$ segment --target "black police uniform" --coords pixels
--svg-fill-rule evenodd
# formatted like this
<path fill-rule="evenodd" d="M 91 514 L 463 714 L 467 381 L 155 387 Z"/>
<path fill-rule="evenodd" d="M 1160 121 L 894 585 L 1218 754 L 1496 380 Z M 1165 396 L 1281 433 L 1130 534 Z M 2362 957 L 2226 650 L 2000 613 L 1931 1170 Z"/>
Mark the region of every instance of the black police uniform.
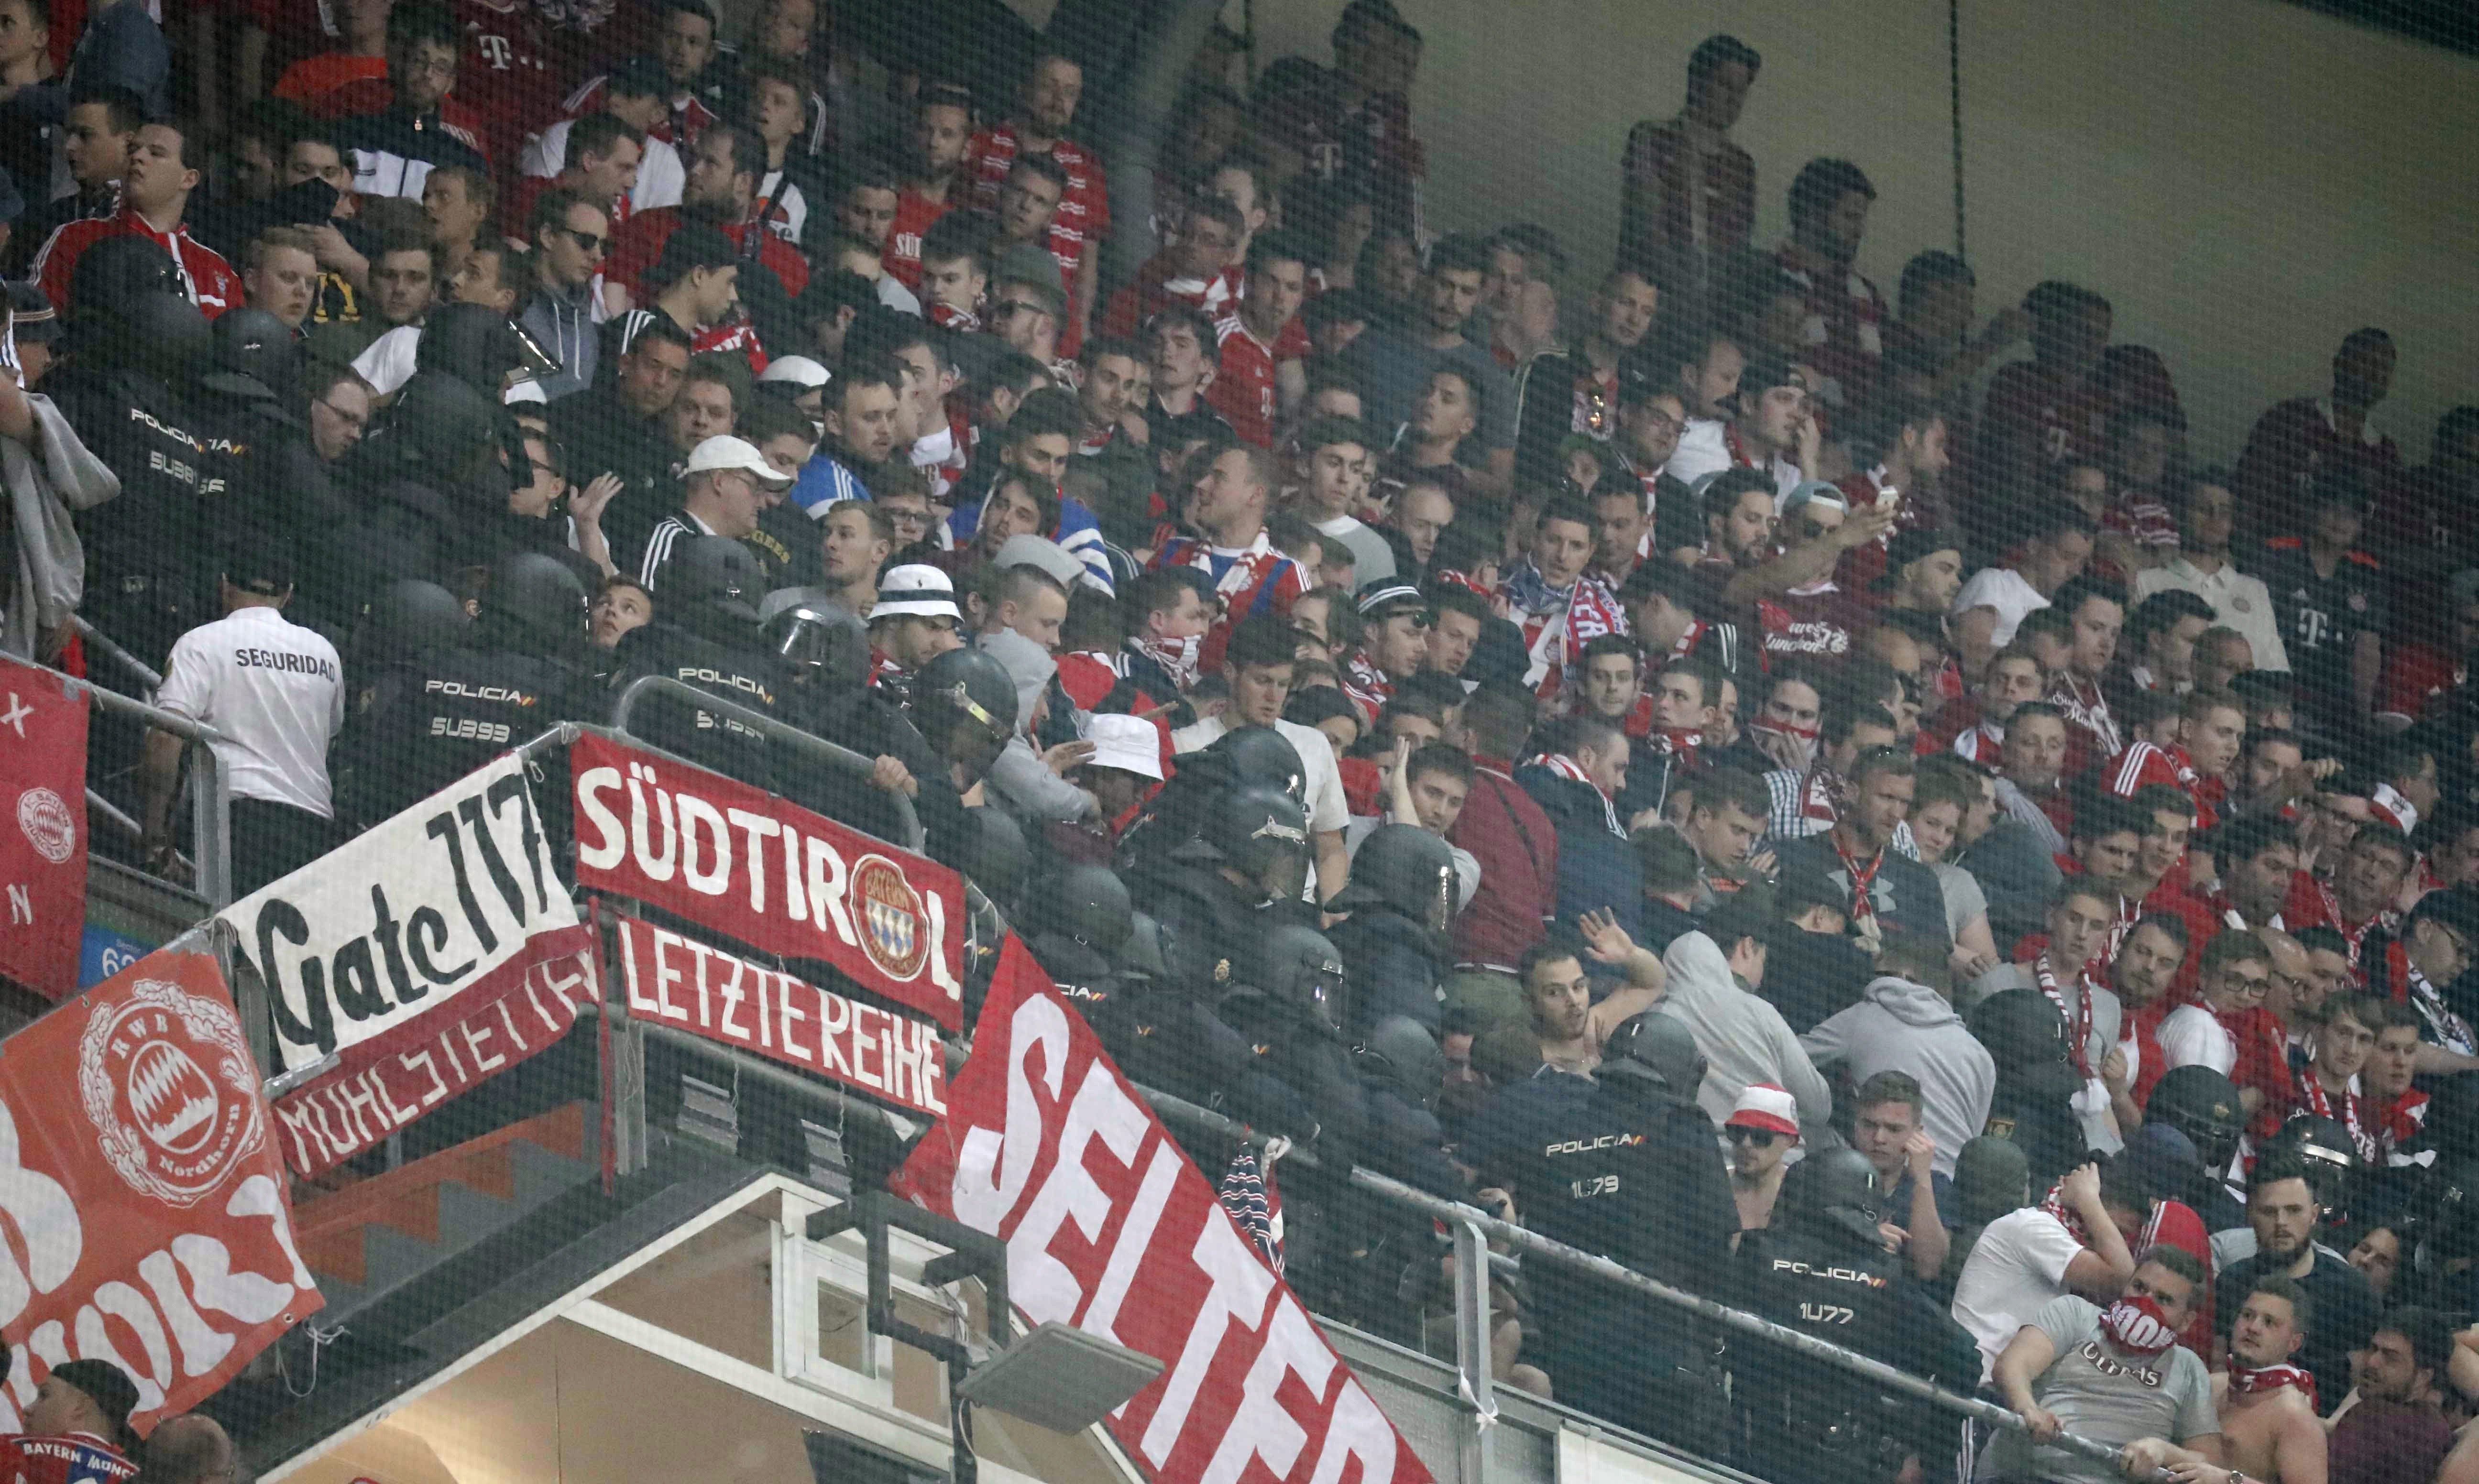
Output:
<path fill-rule="evenodd" d="M 354 697 L 357 707 L 339 745 L 338 794 L 346 817 L 364 827 L 374 825 L 572 715 L 572 695 L 579 671 L 569 663 L 532 652 L 521 638 L 487 630 L 477 634 L 474 647 L 435 650 L 407 664 L 387 667 Z"/>
<path fill-rule="evenodd" d="M 2084 1085 L 2067 1060 L 2064 1021 L 2054 1006 L 2035 989 L 2022 988 L 1994 993 L 1972 1010 L 1969 1025 L 1972 1033 L 1997 1059 L 1995 1085 L 1983 1134 L 2009 1140 L 2025 1151 L 2033 1190 L 2044 1190 L 2087 1157 L 2088 1145 L 2069 1101 Z"/>
<path fill-rule="evenodd" d="M 1924 1419 L 1869 1381 L 1758 1338 L 1733 1338 L 1734 1397 L 1741 1403 L 1741 1467 L 1776 1484 L 1857 1484 L 1893 1478 L 1908 1456 L 1932 1452 L 1938 1446 L 1933 1415 Z M 1908 1277 L 1902 1258 L 1827 1220 L 1794 1217 L 1741 1239 L 1750 1305 L 1758 1315 L 1787 1328 L 1920 1374 L 1933 1369 L 1933 1312 L 1907 1302 Z"/>
<path fill-rule="evenodd" d="M 1603 1078 L 1580 1113 L 1564 1113 L 1552 1103 L 1521 1138 L 1528 1157 L 1515 1164 L 1517 1204 L 1529 1227 L 1546 1238 L 1608 1257 L 1673 1286 L 1726 1300 L 1733 1286 L 1728 1243 L 1739 1222 L 1714 1128 L 1698 1105 L 1623 1078 Z M 1701 1375 L 1695 1329 L 1680 1311 L 1652 1299 L 1622 1294 L 1606 1283 L 1545 1264 L 1537 1276 L 1543 1362 L 1562 1401 L 1651 1436 L 1682 1442 L 1704 1441 L 1714 1423 L 1713 1392 Z"/>
<path fill-rule="evenodd" d="M 1328 905 L 1351 915 L 1329 934 L 1349 969 L 1354 989 L 1354 1030 L 1363 1030 L 1390 1016 L 1407 1016 L 1434 1036 L 1441 1027 L 1444 978 L 1454 959 L 1444 929 L 1451 916 L 1457 887 L 1451 851 L 1444 839 L 1416 825 L 1383 825 L 1361 844 L 1349 883 Z"/>
<path fill-rule="evenodd" d="M 87 446 L 121 481 L 120 495 L 77 516 L 86 550 L 89 580 L 83 612 L 96 627 L 152 667 L 161 668 L 179 634 L 218 615 L 212 587 L 221 511 L 230 497 L 233 462 L 228 444 L 167 381 L 139 369 L 72 364 L 46 377 L 42 387 Z"/>
<path fill-rule="evenodd" d="M 825 691 L 795 684 L 788 693 L 786 718 L 815 735 L 871 758 L 894 756 L 903 764 L 918 785 L 909 802 L 924 832 L 925 854 L 944 864 L 960 870 L 972 838 L 967 814 L 946 762 L 909 722 L 901 704 L 876 688 L 862 686 Z M 901 838 L 901 816 L 886 796 L 850 774 L 815 767 L 777 770 L 781 793 L 814 811 L 891 842 Z"/>
<path fill-rule="evenodd" d="M 674 622 L 668 614 L 623 636 L 615 653 L 620 665 L 610 699 L 613 703 L 629 682 L 643 676 L 664 676 L 745 708 L 772 716 L 778 713 L 785 683 L 778 660 L 754 644 L 754 629 L 745 642 L 732 643 L 714 636 L 719 626 L 689 627 L 695 613 Z M 629 732 L 686 759 L 762 787 L 768 783 L 769 754 L 765 734 L 742 721 L 670 697 L 649 696 L 636 705 L 629 722 Z"/>

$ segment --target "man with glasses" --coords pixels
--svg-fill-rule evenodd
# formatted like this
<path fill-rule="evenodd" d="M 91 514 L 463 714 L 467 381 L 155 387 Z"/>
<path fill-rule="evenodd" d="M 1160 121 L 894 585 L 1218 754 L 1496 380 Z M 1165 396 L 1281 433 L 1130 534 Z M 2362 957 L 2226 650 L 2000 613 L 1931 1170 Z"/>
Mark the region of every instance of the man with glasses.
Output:
<path fill-rule="evenodd" d="M 329 366 L 311 371 L 310 434 L 312 447 L 322 464 L 337 465 L 360 443 L 373 413 L 371 388 L 347 367 Z"/>
<path fill-rule="evenodd" d="M 2169 1068 L 2201 1063 L 2226 1076 L 2235 1070 L 2247 1016 L 2262 1005 L 2271 985 L 2271 954 L 2253 931 L 2232 929 L 2217 934 L 2203 951 L 2199 983 L 2201 1001 L 2182 1006 L 2162 1020 L 2156 1036 Z"/>
<path fill-rule="evenodd" d="M 559 364 L 556 371 L 536 379 L 547 400 L 556 400 L 590 389 L 600 366 L 600 324 L 605 317 L 600 279 L 612 230 L 607 213 L 591 198 L 571 191 L 557 189 L 544 192 L 536 201 L 531 218 L 532 294 L 517 321 Z"/>
<path fill-rule="evenodd" d="M 1622 361 L 1646 341 L 1660 308 L 1661 293 L 1646 269 L 1623 264 L 1609 270 L 1593 301 L 1592 327 L 1572 351 L 1548 350 L 1531 360 L 1516 384 L 1517 466 L 1527 484 L 1555 485 L 1562 473 L 1559 447 L 1569 435 L 1579 434 L 1605 443 L 1613 441 L 1621 426 Z M 1646 460 L 1643 466 L 1655 469 L 1668 458 L 1666 452 L 1660 460 Z"/>
<path fill-rule="evenodd" d="M 428 4 L 399 4 L 390 13 L 387 26 L 387 78 L 368 79 L 335 90 L 321 102 L 324 114 L 345 118 L 337 130 L 337 143 L 353 169 L 353 187 L 361 195 L 421 200 L 431 168 L 458 165 L 488 178 L 493 170 L 482 144 L 483 120 L 450 95 L 457 78 L 462 34 L 447 7 Z"/>
<path fill-rule="evenodd" d="M 2473 946 L 2479 946 L 2479 906 L 2465 889 L 2432 890 L 2418 900 L 2399 929 L 2372 931 L 2361 947 L 2360 965 L 2369 994 L 2410 1004 L 2423 1022 L 2415 1064 L 2419 1075 L 2433 1075 L 2479 1070 L 2479 1030 L 2448 1003 L 2443 992 L 2476 962 Z"/>

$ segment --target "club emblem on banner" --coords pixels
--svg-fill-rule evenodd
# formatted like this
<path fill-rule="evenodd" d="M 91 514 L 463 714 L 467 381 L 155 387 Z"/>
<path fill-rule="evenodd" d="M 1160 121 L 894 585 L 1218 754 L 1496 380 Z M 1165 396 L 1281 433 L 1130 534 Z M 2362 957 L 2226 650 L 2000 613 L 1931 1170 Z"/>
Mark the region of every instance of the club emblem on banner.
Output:
<path fill-rule="evenodd" d="M 264 1118 L 243 1034 L 234 1013 L 163 981 L 141 981 L 125 1002 L 99 1008 L 81 1037 L 79 1077 L 81 1098 L 107 1158 L 130 1188 L 172 1206 L 192 1206 L 217 1190 L 237 1162 L 257 1150 L 264 1139 Z"/>
<path fill-rule="evenodd" d="M 884 857 L 863 857 L 854 868 L 855 892 L 864 906 L 863 946 L 872 961 L 892 979 L 906 982 L 919 975 L 927 960 L 930 940 L 924 902 L 898 867 Z"/>
<path fill-rule="evenodd" d="M 17 822 L 27 840 L 46 860 L 56 865 L 67 862 L 76 847 L 76 821 L 58 793 L 43 787 L 29 787 L 20 794 L 16 804 Z"/>

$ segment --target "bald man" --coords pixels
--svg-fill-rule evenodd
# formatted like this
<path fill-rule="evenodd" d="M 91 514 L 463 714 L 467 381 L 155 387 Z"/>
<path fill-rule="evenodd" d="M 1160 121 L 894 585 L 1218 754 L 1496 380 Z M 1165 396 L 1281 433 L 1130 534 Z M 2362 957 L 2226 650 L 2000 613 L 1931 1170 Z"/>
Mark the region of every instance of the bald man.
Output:
<path fill-rule="evenodd" d="M 161 1421 L 144 1446 L 144 1468 L 138 1484 L 222 1484 L 240 1478 L 238 1450 L 223 1428 L 211 1418 L 191 1413 Z"/>

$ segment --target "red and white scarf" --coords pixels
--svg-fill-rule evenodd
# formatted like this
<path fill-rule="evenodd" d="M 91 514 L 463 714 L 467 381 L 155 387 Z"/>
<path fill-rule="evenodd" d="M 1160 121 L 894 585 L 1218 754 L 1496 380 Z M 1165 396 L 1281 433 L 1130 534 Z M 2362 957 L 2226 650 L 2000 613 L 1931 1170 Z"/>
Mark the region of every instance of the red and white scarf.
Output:
<path fill-rule="evenodd" d="M 2364 973 L 2360 964 L 2362 947 L 2370 931 L 2381 925 L 2390 931 L 2398 924 L 2398 914 L 2380 908 L 2354 928 L 2346 923 L 2335 894 L 2324 879 L 2311 876 L 2328 925 L 2344 938 L 2348 961 L 2364 986 Z"/>
<path fill-rule="evenodd" d="M 2088 1046 L 2095 1016 L 2092 988 L 2088 976 L 2079 973 L 2074 996 L 2071 1005 L 2053 969 L 2045 949 L 2033 962 L 2033 976 L 2040 992 L 2057 1009 L 2067 1027 L 2072 1061 L 2079 1074 L 2087 1081 L 2095 1075 L 2088 1057 Z"/>
<path fill-rule="evenodd" d="M 2061 1183 L 2054 1186 L 2040 1203 L 2040 1208 L 2062 1224 L 2080 1245 L 2090 1246 L 2090 1235 L 2083 1221 L 2063 1199 Z M 2157 1203 L 2140 1235 L 2127 1242 L 2131 1251 L 2139 1252 L 2147 1250 L 2158 1242 L 2163 1215 L 2172 1202 L 2162 1201 Z"/>
<path fill-rule="evenodd" d="M 2244 1367 L 2232 1358 L 2228 1369 L 2230 1385 L 2235 1392 L 2250 1394 L 2275 1391 L 2285 1387 L 2294 1387 L 2303 1393 L 2312 1410 L 2318 1409 L 2317 1392 L 2313 1373 L 2300 1367 L 2287 1362 L 2257 1368 Z"/>
<path fill-rule="evenodd" d="M 2378 1140 L 2389 1164 L 2432 1164 L 2435 1158 L 2433 1152 L 2413 1156 L 2400 1153 L 2404 1146 L 2424 1135 L 2430 1095 L 2413 1088 L 2391 1103 L 2379 1105 L 2375 1112 Z"/>
<path fill-rule="evenodd" d="M 1543 754 L 1533 759 L 1533 764 L 1546 769 L 1559 777 L 1584 784 L 1592 789 L 1604 806 L 1606 824 L 1611 833 L 1624 837 L 1625 832 L 1621 826 L 1612 800 L 1590 777 L 1580 764 L 1568 754 Z"/>
<path fill-rule="evenodd" d="M 2102 757 L 2115 757 L 2123 749 L 2123 742 L 2105 697 L 2098 686 L 2069 673 L 2061 675 L 2049 700 L 2065 713 L 2069 721 L 2091 734 Z"/>
<path fill-rule="evenodd" d="M 2148 1358 L 2161 1354 L 2177 1342 L 2177 1332 L 2171 1327 L 2156 1302 L 2147 1296 L 2132 1296 L 2118 1299 L 2101 1316 L 2100 1326 L 2115 1346 L 2124 1352 Z"/>

